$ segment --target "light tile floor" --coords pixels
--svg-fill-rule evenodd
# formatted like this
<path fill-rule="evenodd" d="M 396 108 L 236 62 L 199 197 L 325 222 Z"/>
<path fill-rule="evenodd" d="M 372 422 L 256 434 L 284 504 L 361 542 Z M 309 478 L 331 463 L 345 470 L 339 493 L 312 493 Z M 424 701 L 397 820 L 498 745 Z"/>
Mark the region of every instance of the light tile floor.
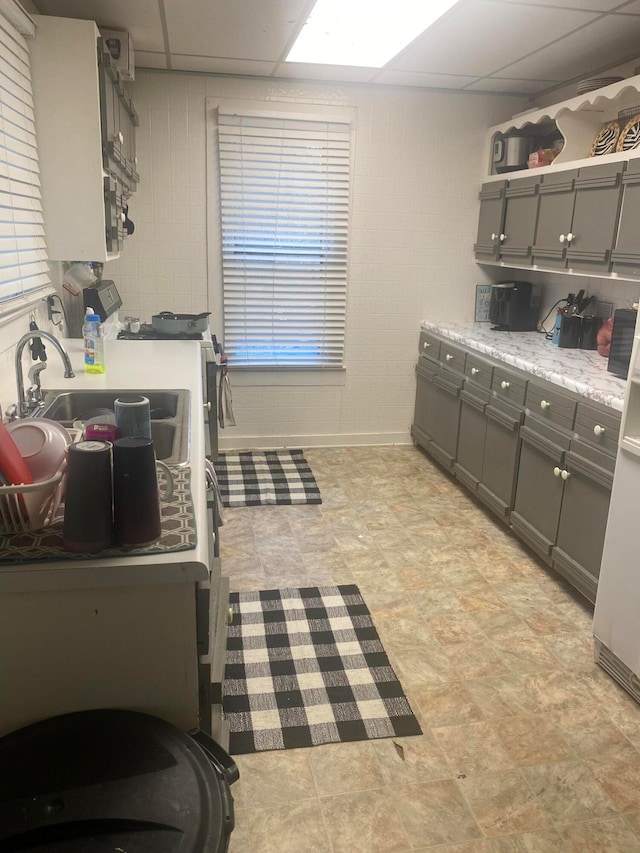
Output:
<path fill-rule="evenodd" d="M 233 787 L 237 826 L 232 836 L 231 853 L 392 853 L 433 850 L 443 853 L 629 853 L 640 850 L 640 708 L 592 660 L 591 609 L 420 451 L 413 447 L 313 449 L 305 452 L 321 489 L 323 505 L 228 509 L 221 533 L 221 556 L 233 590 L 253 590 L 292 586 L 357 583 L 371 611 L 382 640 L 425 733 L 420 737 L 333 745 L 236 757 L 242 779 Z"/>

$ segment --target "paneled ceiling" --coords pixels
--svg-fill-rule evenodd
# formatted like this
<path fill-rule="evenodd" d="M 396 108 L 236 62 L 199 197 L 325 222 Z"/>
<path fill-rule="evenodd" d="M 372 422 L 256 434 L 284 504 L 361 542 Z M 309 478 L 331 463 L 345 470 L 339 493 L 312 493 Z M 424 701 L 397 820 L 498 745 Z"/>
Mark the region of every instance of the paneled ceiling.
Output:
<path fill-rule="evenodd" d="M 640 0 L 460 0 L 451 10 L 381 69 L 287 63 L 283 61 L 314 4 L 312 0 L 111 0 L 33 0 L 40 13 L 92 19 L 100 25 L 130 31 L 134 42 L 136 67 L 264 77 L 382 84 L 533 95 L 539 94 L 565 83 L 590 77 L 640 56 Z"/>

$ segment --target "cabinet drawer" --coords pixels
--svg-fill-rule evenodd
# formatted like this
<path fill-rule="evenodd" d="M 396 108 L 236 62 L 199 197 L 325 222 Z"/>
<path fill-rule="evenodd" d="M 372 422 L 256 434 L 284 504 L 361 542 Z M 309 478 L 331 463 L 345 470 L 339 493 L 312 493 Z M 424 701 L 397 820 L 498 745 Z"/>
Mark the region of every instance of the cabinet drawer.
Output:
<path fill-rule="evenodd" d="M 464 373 L 467 354 L 463 349 L 458 346 L 447 341 L 442 341 L 440 347 L 440 360 L 443 365 L 450 369 L 460 373 Z"/>
<path fill-rule="evenodd" d="M 525 404 L 532 414 L 541 419 L 568 429 L 573 428 L 576 406 L 576 402 L 565 394 L 547 388 L 534 382 L 528 382 L 525 400 Z"/>
<path fill-rule="evenodd" d="M 527 381 L 524 377 L 506 368 L 499 366 L 494 366 L 491 387 L 497 396 L 512 403 L 521 405 L 524 404 Z"/>
<path fill-rule="evenodd" d="M 620 414 L 614 410 L 610 412 L 604 412 L 600 409 L 586 403 L 578 402 L 576 412 L 574 430 L 581 438 L 598 447 L 613 454 L 617 453 L 617 447 L 620 429 L 621 418 Z"/>
<path fill-rule="evenodd" d="M 441 343 L 440 339 L 431 332 L 422 330 L 420 334 L 419 345 L 419 352 L 423 355 L 427 355 L 431 358 L 438 360 L 440 355 L 440 347 Z"/>
<path fill-rule="evenodd" d="M 467 353 L 464 372 L 467 378 L 472 382 L 487 390 L 491 390 L 491 385 L 494 367 L 487 361 L 471 353 Z"/>

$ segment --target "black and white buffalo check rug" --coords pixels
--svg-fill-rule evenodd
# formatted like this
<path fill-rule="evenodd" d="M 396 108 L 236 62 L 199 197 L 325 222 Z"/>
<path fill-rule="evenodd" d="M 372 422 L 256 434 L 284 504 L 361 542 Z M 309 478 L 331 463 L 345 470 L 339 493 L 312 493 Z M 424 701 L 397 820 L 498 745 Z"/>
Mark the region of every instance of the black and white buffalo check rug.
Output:
<path fill-rule="evenodd" d="M 314 476 L 301 450 L 250 451 L 235 453 L 222 453 L 214 464 L 223 506 L 230 507 L 268 505 L 318 504 L 322 503 L 318 486 Z"/>
<path fill-rule="evenodd" d="M 385 652 L 363 598 L 355 585 L 232 593 L 233 623 L 228 630 L 223 707 L 230 729 L 230 754 L 312 746 L 329 743 L 421 734 L 421 730 Z"/>

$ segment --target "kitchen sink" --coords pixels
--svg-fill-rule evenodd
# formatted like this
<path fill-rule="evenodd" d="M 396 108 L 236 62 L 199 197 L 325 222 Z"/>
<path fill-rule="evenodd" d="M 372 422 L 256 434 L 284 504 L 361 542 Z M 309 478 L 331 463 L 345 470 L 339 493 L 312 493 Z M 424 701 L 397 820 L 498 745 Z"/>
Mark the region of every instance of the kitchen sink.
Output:
<path fill-rule="evenodd" d="M 187 389 L 171 390 L 107 390 L 49 390 L 44 392 L 44 407 L 36 411 L 33 416 L 52 419 L 69 428 L 77 421 L 83 421 L 97 414 L 100 409 L 114 410 L 115 400 L 122 395 L 142 395 L 149 399 L 151 414 L 151 432 L 157 459 L 169 464 L 177 465 L 186 464 L 189 460 L 189 439 L 190 393 Z"/>

